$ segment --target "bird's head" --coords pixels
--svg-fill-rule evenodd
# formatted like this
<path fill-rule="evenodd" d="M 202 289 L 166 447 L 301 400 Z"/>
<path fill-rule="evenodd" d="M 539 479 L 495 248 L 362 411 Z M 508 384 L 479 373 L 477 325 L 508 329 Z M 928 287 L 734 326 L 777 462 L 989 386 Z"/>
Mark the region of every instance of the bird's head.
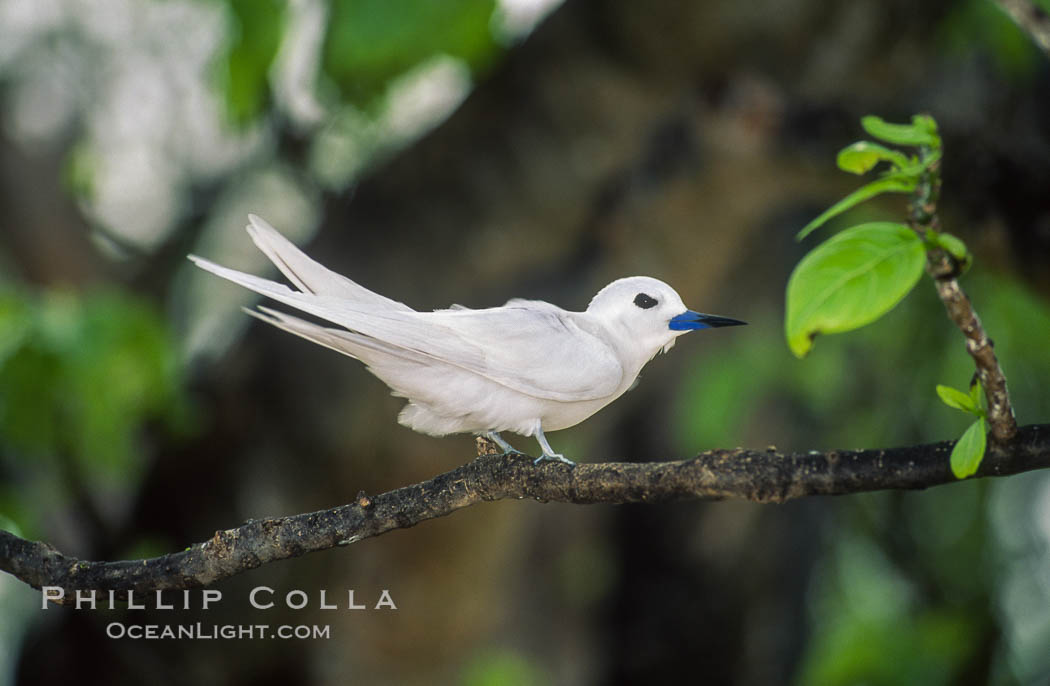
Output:
<path fill-rule="evenodd" d="M 588 306 L 587 311 L 626 333 L 637 347 L 654 355 L 661 350 L 665 352 L 672 347 L 677 337 L 692 330 L 746 324 L 739 320 L 696 312 L 688 309 L 676 291 L 666 283 L 652 277 L 636 276 L 616 280 L 597 293 Z"/>

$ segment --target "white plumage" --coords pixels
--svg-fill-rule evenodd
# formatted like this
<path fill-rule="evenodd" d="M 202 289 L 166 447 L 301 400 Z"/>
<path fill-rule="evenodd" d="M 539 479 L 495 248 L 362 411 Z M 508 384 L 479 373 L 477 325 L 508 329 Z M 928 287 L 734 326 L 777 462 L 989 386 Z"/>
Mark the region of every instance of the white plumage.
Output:
<path fill-rule="evenodd" d="M 488 436 L 506 450 L 513 450 L 497 433 L 504 430 L 538 438 L 545 458 L 572 463 L 551 449 L 543 432 L 574 426 L 623 394 L 633 384 L 643 366 L 659 352 L 672 348 L 676 337 L 692 329 L 743 324 L 736 320 L 690 312 L 670 285 L 649 277 L 628 277 L 613 282 L 596 294 L 585 312 L 569 312 L 546 302 L 515 299 L 500 307 L 475 310 L 460 307 L 423 313 L 369 290 L 313 261 L 260 217 L 249 215 L 248 231 L 252 239 L 297 289 L 221 266 L 191 254 L 190 259 L 205 270 L 339 327 L 326 327 L 264 307 L 249 313 L 285 330 L 364 362 L 396 395 L 409 399 L 398 419 L 405 426 L 433 436 L 467 432 Z"/>

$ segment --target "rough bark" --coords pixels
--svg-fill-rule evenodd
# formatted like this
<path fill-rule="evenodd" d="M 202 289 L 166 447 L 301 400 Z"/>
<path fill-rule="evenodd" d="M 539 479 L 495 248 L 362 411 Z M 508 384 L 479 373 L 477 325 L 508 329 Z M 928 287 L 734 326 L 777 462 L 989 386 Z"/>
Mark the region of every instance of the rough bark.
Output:
<path fill-rule="evenodd" d="M 425 482 L 373 496 L 362 493 L 351 503 L 328 510 L 273 519 L 252 520 L 237 528 L 216 532 L 214 536 L 181 552 L 150 559 L 109 562 L 83 561 L 64 555 L 46 543 L 29 541 L 0 530 L 0 567 L 33 587 L 54 586 L 65 588 L 67 600 L 76 589 L 138 592 L 202 587 L 270 562 L 353 543 L 397 529 L 406 528 L 478 503 L 504 499 L 528 499 L 579 504 L 655 502 L 691 498 L 740 498 L 772 504 L 811 495 L 839 495 L 886 489 L 922 489 L 956 481 L 949 468 L 950 442 L 877 450 L 783 453 L 779 451 L 712 450 L 689 460 L 647 463 L 545 464 L 535 467 L 530 456 L 492 454 L 492 445 L 480 439 L 478 459 Z M 1003 476 L 1050 466 L 1050 425 L 1023 426 L 1009 445 L 992 444 L 977 477 Z"/>

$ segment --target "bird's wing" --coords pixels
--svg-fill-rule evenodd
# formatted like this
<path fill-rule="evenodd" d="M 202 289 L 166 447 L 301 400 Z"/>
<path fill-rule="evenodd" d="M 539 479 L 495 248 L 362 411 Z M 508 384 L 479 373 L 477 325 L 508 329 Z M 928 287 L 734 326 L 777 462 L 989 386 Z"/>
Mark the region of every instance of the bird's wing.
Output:
<path fill-rule="evenodd" d="M 356 335 L 341 338 L 338 332 L 313 325 L 305 327 L 282 318 L 277 325 L 320 344 L 356 357 L 352 345 L 361 345 L 361 335 L 375 339 L 373 346 L 417 360 L 421 356 L 453 365 L 534 397 L 566 402 L 590 400 L 609 396 L 620 386 L 625 371 L 611 347 L 595 335 L 582 329 L 571 315 L 549 304 L 517 301 L 510 306 L 480 310 L 449 310 L 425 313 L 365 305 L 339 297 L 297 292 L 283 285 L 218 265 L 202 258 L 190 256 L 198 266 L 263 295 L 348 329 Z"/>
<path fill-rule="evenodd" d="M 531 301 L 512 301 L 508 306 L 479 310 L 444 311 L 399 318 L 416 320 L 420 335 L 428 328 L 436 333 L 424 338 L 424 345 L 432 347 L 434 355 L 516 390 L 541 398 L 563 401 L 582 401 L 608 397 L 622 384 L 624 369 L 612 347 L 596 335 L 580 327 L 574 315 L 547 303 Z M 386 331 L 385 341 L 397 332 Z M 435 334 L 440 331 L 447 340 Z"/>
<path fill-rule="evenodd" d="M 402 311 L 414 311 L 409 306 L 385 297 L 361 286 L 348 278 L 330 270 L 309 257 L 262 218 L 249 213 L 249 224 L 246 228 L 254 243 L 300 291 L 322 295 L 338 296 L 356 302 Z"/>

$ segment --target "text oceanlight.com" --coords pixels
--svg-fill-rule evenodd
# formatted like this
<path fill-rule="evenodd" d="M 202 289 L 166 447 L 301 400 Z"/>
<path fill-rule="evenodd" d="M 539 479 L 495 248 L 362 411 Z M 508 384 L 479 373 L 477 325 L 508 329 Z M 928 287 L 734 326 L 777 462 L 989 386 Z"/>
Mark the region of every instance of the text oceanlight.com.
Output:
<path fill-rule="evenodd" d="M 112 639 L 153 640 L 187 640 L 247 640 L 264 639 L 301 640 L 330 639 L 330 625 L 279 625 L 275 626 L 264 624 L 227 624 L 221 625 L 201 623 L 177 624 L 142 624 L 111 622 L 106 627 L 106 636 Z"/>

